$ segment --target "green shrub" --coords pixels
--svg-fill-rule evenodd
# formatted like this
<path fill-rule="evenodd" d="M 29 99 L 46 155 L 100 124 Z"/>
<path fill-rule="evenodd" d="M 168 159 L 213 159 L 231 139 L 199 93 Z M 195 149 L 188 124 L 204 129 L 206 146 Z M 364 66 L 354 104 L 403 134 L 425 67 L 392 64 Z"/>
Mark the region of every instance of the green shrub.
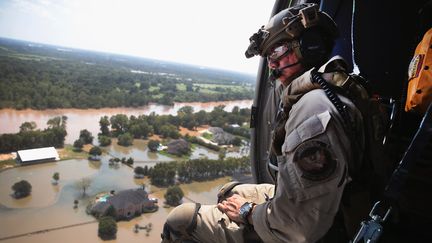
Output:
<path fill-rule="evenodd" d="M 184 194 L 180 187 L 176 185 L 174 186 L 168 187 L 167 191 L 164 196 L 166 201 L 166 204 L 173 206 L 175 206 L 179 205 L 184 195 Z"/>
<path fill-rule="evenodd" d="M 99 137 L 99 142 L 100 146 L 107 146 L 111 144 L 111 138 L 110 138 L 107 136 L 102 135 L 100 136 Z"/>
<path fill-rule="evenodd" d="M 96 146 L 95 146 L 91 148 L 89 152 L 90 155 L 100 156 L 102 153 L 102 151 L 100 147 Z"/>
<path fill-rule="evenodd" d="M 151 152 L 156 152 L 158 147 L 159 147 L 160 143 L 158 140 L 150 140 L 148 143 L 148 147 Z"/>
<path fill-rule="evenodd" d="M 109 216 L 104 216 L 99 219 L 98 232 L 99 237 L 104 240 L 114 239 L 116 238 L 117 228 L 117 224 L 114 218 Z"/>
<path fill-rule="evenodd" d="M 133 144 L 133 138 L 131 134 L 127 133 L 123 134 L 118 136 L 118 145 L 125 146 L 129 146 Z"/>
<path fill-rule="evenodd" d="M 14 190 L 14 197 L 17 198 L 21 198 L 30 195 L 32 188 L 31 184 L 27 181 L 26 180 L 22 180 L 16 183 L 12 186 L 12 190 Z"/>

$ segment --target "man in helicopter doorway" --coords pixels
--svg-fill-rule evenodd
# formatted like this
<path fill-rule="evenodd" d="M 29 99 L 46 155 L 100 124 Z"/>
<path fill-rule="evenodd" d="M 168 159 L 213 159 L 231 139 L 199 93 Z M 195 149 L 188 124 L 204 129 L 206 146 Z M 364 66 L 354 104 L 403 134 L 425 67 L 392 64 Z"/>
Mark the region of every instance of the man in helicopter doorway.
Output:
<path fill-rule="evenodd" d="M 283 10 L 271 18 L 268 24 L 251 36 L 249 47 L 245 54 L 249 58 L 257 54 L 267 58 L 268 66 L 271 70 L 271 78 L 283 85 L 276 125 L 272 137 L 271 148 L 277 160 L 268 165 L 275 179 L 274 184 L 249 184 L 227 183 L 219 192 L 217 205 L 203 205 L 191 203 L 185 203 L 172 210 L 167 219 L 162 236 L 162 242 L 316 242 L 322 240 L 331 227 L 338 211 L 345 185 L 351 180 L 348 174 L 352 161 L 360 161 L 364 145 L 364 138 L 361 113 L 348 98 L 331 91 L 329 83 L 334 84 L 347 80 L 346 65 L 339 57 L 328 60 L 338 33 L 335 22 L 315 4 L 308 3 L 295 6 Z"/>

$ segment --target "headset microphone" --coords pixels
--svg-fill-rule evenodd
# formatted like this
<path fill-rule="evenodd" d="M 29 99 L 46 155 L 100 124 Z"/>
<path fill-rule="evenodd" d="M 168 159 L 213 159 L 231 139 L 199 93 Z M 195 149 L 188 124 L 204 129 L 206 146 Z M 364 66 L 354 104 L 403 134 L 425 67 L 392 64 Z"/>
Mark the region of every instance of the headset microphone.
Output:
<path fill-rule="evenodd" d="M 272 69 L 270 73 L 270 80 L 273 81 L 280 77 L 281 76 L 284 69 L 300 64 L 300 61 L 290 64 L 287 65 L 281 68 Z"/>

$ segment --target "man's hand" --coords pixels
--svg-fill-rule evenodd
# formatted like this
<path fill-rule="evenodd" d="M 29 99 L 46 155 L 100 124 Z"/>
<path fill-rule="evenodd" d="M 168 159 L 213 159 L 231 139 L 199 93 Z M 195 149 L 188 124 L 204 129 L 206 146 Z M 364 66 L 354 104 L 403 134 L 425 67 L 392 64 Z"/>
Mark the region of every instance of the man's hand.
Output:
<path fill-rule="evenodd" d="M 237 194 L 233 194 L 233 195 L 227 198 L 220 203 L 217 204 L 218 209 L 226 214 L 232 220 L 238 223 L 248 223 L 243 221 L 239 214 L 240 208 L 241 206 L 247 202 L 248 202 L 245 198 Z"/>

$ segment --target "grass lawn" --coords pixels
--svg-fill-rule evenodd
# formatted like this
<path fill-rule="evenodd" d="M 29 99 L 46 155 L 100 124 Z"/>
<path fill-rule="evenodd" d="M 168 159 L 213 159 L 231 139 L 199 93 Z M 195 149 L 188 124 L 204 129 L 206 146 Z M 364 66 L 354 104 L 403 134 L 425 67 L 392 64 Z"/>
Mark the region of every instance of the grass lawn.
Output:
<path fill-rule="evenodd" d="M 13 159 L 8 159 L 10 160 L 6 160 L 0 161 L 0 169 L 2 169 L 10 167 L 14 167 L 16 165 L 16 161 Z"/>
<path fill-rule="evenodd" d="M 73 146 L 71 145 L 64 145 L 66 146 L 62 149 L 60 149 L 58 150 L 59 154 L 61 160 L 76 159 L 87 159 L 89 155 L 87 154 L 89 153 L 84 150 L 80 152 L 77 152 L 73 150 Z"/>
<path fill-rule="evenodd" d="M 179 156 L 171 154 L 166 151 L 158 151 L 158 153 L 160 153 L 162 155 L 172 158 L 176 160 L 188 160 L 190 155 L 187 155 Z"/>
<path fill-rule="evenodd" d="M 207 138 L 205 139 L 211 140 L 213 138 L 213 134 L 206 132 L 205 131 L 202 135 L 202 137 Z"/>

